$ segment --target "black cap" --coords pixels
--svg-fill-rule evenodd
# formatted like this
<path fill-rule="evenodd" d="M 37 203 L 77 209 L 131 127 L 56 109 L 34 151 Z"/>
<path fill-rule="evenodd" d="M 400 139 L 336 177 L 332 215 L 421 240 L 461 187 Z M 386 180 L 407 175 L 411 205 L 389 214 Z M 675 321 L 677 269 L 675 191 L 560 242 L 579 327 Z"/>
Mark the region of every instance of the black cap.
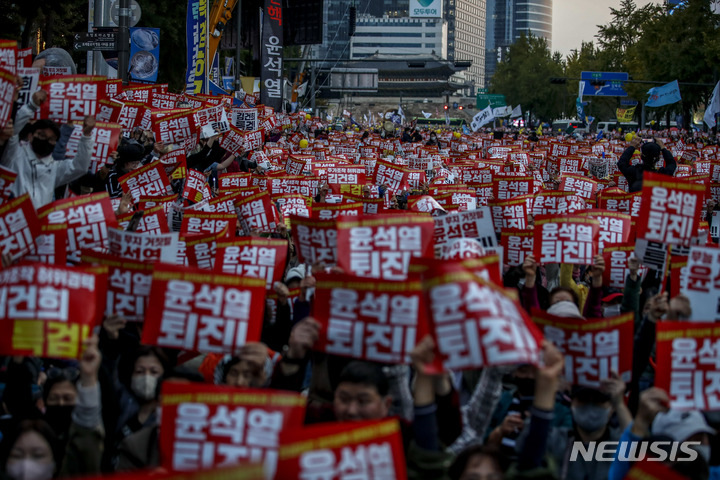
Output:
<path fill-rule="evenodd" d="M 144 149 L 142 145 L 132 139 L 131 141 L 126 142 L 118 148 L 118 157 L 115 163 L 118 164 L 126 164 L 130 162 L 141 161 L 144 156 Z"/>
<path fill-rule="evenodd" d="M 654 159 L 659 157 L 662 149 L 657 143 L 653 142 L 651 143 L 647 143 L 643 144 L 641 148 L 641 152 L 642 156 Z"/>

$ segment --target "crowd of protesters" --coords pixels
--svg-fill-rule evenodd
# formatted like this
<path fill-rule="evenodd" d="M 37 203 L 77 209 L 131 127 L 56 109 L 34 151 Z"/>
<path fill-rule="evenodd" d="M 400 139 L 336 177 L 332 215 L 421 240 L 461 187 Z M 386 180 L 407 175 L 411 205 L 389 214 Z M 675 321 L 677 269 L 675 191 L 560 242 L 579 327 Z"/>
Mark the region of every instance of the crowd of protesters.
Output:
<path fill-rule="evenodd" d="M 300 264 L 291 244 L 284 279 L 274 285 L 276 317 L 264 319 L 261 342 L 247 344 L 232 355 L 207 354 L 184 362 L 177 351 L 141 344 L 142 324 L 112 314 L 98 319 L 99 327 L 87 338 L 79 361 L 10 356 L 3 360 L 0 471 L 11 480 L 44 480 L 105 473 L 150 470 L 161 468 L 159 409 L 162 384 L 169 381 L 209 383 L 236 389 L 251 387 L 300 392 L 308 397 L 306 424 L 400 418 L 409 477 L 413 478 L 487 479 L 534 478 L 589 480 L 624 479 L 633 462 L 570 459 L 575 442 L 672 440 L 692 443 L 698 454 L 692 462 L 669 462 L 668 467 L 688 479 L 720 478 L 720 452 L 715 435 L 720 419 L 714 412 L 680 411 L 670 408 L 669 393 L 653 386 L 655 327 L 661 321 L 688 319 L 692 306 L 686 297 L 663 294 L 659 273 L 651 270 L 642 278 L 638 259 L 630 258 L 624 290 L 611 289 L 602 283 L 605 264 L 601 255 L 587 266 L 539 265 L 531 254 L 520 266 L 503 268 L 503 286 L 517 290 L 523 309 L 539 308 L 556 317 L 595 319 L 631 312 L 636 318 L 631 380 L 626 382 L 614 371 L 596 389 L 568 384 L 563 378 L 564 357 L 550 341 L 543 342 L 541 365 L 490 366 L 479 370 L 437 372 L 429 368 L 436 354 L 436 339 L 429 335 L 419 340 L 411 354 L 411 365 L 380 365 L 313 351 L 322 327 L 311 315 L 316 274 L 330 266 Z M 129 130 L 107 164 L 89 174 L 94 117 L 86 117 L 76 155 L 67 160 L 63 150 L 72 129 L 46 119 L 31 120 L 48 97 L 42 90 L 17 112 L 0 136 L 3 165 L 18 174 L 11 193 L 16 197 L 28 193 L 36 210 L 66 196 L 103 192 L 118 199 L 117 215 L 133 211 L 132 199 L 118 182 L 122 176 L 165 156 L 170 146 L 155 141 L 151 130 Z M 677 132 L 644 132 L 628 141 L 623 134 L 575 136 L 528 128 L 465 133 L 409 126 L 398 136 L 394 155 L 402 156 L 412 143 L 433 149 L 446 161 L 451 143 L 478 144 L 480 139 L 497 139 L 499 145 L 519 145 L 524 151 L 538 151 L 549 138 L 578 145 L 620 145 L 625 149 L 616 162 L 631 191 L 641 191 L 644 172 L 658 171 L 672 177 L 679 162 L 664 145 L 663 140 L 714 146 L 712 134 Z M 302 117 L 289 126 L 268 131 L 264 147 L 296 152 L 341 143 L 352 149 L 395 137 L 384 128 L 351 126 L 342 131 L 329 131 L 321 120 Z M 187 168 L 203 172 L 214 188 L 223 172 L 244 172 L 263 176 L 279 166 L 253 151 L 232 154 L 221 147 L 217 135 L 202 139 L 187 156 Z M 428 184 L 395 193 L 388 210 L 410 209 L 408 199 L 428 193 Z M 364 195 L 385 194 L 386 185 L 366 187 Z M 173 193 L 181 195 L 184 178 L 173 179 Z M 443 160 L 432 169 L 437 177 L 449 169 Z M 314 199 L 323 203 L 329 192 L 326 184 Z M 291 239 L 283 225 L 271 236 Z M 297 288 L 302 294 L 290 300 L 289 292 Z M 546 189 L 558 188 L 554 180 L 545 184 Z M 306 141 L 301 149 L 295 135 Z M 5 268 L 13 262 L 3 258 Z"/>

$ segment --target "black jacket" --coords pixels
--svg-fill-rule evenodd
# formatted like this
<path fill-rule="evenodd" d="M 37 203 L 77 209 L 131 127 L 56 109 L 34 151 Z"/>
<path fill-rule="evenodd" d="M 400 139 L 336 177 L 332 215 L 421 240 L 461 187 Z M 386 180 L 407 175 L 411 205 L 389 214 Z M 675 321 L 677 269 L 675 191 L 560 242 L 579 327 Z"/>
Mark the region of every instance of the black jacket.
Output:
<path fill-rule="evenodd" d="M 617 164 L 619 169 L 627 180 L 630 192 L 636 192 L 642 190 L 643 171 L 645 171 L 642 164 L 632 166 L 630 162 L 636 147 L 629 146 L 622 154 Z M 677 163 L 671 153 L 667 149 L 663 148 L 662 153 L 665 164 L 665 166 L 657 170 L 657 172 L 671 176 L 674 174 L 677 167 Z"/>

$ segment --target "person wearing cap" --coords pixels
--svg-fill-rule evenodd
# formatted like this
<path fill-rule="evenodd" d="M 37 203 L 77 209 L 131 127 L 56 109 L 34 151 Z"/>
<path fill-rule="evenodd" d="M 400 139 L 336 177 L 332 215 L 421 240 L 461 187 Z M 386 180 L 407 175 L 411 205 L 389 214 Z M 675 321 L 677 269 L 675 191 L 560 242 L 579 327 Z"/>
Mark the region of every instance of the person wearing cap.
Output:
<path fill-rule="evenodd" d="M 664 174 L 672 177 L 677 167 L 677 163 L 671 152 L 665 148 L 663 142 L 659 139 L 654 139 L 652 143 L 646 143 L 642 144 L 641 138 L 636 136 L 630 141 L 628 146 L 621 156 L 617 164 L 619 169 L 626 179 L 629 186 L 629 192 L 637 192 L 642 190 L 643 172 L 655 172 Z M 631 165 L 631 158 L 638 147 L 641 151 L 641 157 L 642 163 L 638 165 Z M 664 160 L 665 166 L 659 169 L 654 168 L 661 156 L 661 153 Z"/>
<path fill-rule="evenodd" d="M 119 183 L 119 179 L 128 173 L 140 168 L 144 153 L 144 149 L 139 143 L 134 140 L 129 140 L 118 148 L 118 154 L 115 160 L 113 169 L 108 175 L 105 181 L 105 188 L 111 198 L 118 198 L 123 195 L 123 191 Z"/>
<path fill-rule="evenodd" d="M 615 317 L 621 315 L 622 311 L 623 293 L 619 292 L 615 292 L 607 295 L 602 298 L 602 310 L 604 318 L 608 318 Z"/>
<path fill-rule="evenodd" d="M 620 439 L 620 444 L 627 443 L 626 451 L 630 451 L 632 444 L 644 440 L 651 440 L 655 439 L 676 442 L 696 442 L 690 447 L 698 453 L 698 458 L 691 462 L 681 462 L 670 465 L 672 469 L 685 474 L 691 473 L 693 480 L 710 479 L 720 479 L 720 466 L 709 467 L 711 454 L 710 437 L 716 435 L 716 431 L 710 427 L 702 413 L 696 410 L 674 410 L 669 408 L 670 400 L 667 392 L 654 386 L 641 394 L 637 413 L 631 424 L 627 426 Z M 619 448 L 609 471 L 608 480 L 623 480 L 633 463 L 619 459 Z"/>

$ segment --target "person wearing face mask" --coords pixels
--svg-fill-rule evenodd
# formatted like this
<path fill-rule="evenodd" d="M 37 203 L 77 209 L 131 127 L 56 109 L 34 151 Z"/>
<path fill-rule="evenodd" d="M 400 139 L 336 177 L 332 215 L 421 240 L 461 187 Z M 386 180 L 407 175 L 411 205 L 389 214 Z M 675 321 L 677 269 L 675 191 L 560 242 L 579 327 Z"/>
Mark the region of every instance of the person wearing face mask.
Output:
<path fill-rule="evenodd" d="M 157 386 L 164 373 L 170 369 L 170 363 L 164 352 L 160 348 L 145 346 L 139 346 L 120 360 L 118 375 L 122 385 L 118 391 L 119 397 L 118 415 L 115 427 L 115 434 L 114 438 L 116 446 L 126 437 L 146 427 L 155 425 L 158 420 L 156 413 L 158 405 L 157 396 Z"/>
<path fill-rule="evenodd" d="M 644 390 L 640 397 L 638 409 L 631 425 L 626 428 L 622 435 L 620 441 L 628 444 L 627 451 L 634 447 L 641 448 L 631 444 L 646 440 L 661 440 L 675 442 L 696 442 L 690 447 L 699 454 L 694 461 L 669 463 L 671 469 L 685 475 L 690 475 L 695 480 L 715 479 L 720 478 L 720 466 L 709 466 L 711 459 L 710 437 L 718 433 L 709 426 L 702 413 L 696 410 L 682 411 L 669 409 L 670 399 L 666 391 L 655 387 Z M 608 476 L 608 480 L 623 480 L 632 466 L 632 462 L 621 460 L 619 451 L 617 451 Z"/>
<path fill-rule="evenodd" d="M 62 459 L 61 447 L 60 442 L 50 426 L 42 420 L 24 420 L 17 425 L 8 435 L 4 437 L 0 446 L 0 466 L 10 480 L 49 480 L 54 477 Z"/>
<path fill-rule="evenodd" d="M 631 422 L 632 416 L 624 403 L 625 383 L 614 373 L 611 378 L 602 381 L 600 390 L 584 387 L 575 387 L 572 396 L 571 407 L 573 426 L 569 428 L 552 428 L 548 436 L 547 455 L 554 459 L 557 478 L 561 480 L 607 480 L 611 463 L 599 461 L 569 461 L 574 442 L 582 442 L 587 448 L 588 442 L 618 441 L 624 428 Z M 524 436 L 517 441 L 521 445 L 525 440 Z"/>
<path fill-rule="evenodd" d="M 604 318 L 609 318 L 618 316 L 622 314 L 623 293 L 616 292 L 607 295 L 602 298 L 602 310 Z"/>
<path fill-rule="evenodd" d="M 19 134 L 47 99 L 47 93 L 41 90 L 33 94 L 32 101 L 19 110 L 14 120 L 14 134 L 7 142 L 0 163 L 18 174 L 11 190 L 15 198 L 28 193 L 36 209 L 53 202 L 54 188 L 64 185 L 84 175 L 89 169 L 94 144 L 91 137 L 95 124 L 95 118 L 91 116 L 85 117 L 76 156 L 72 159 L 59 161 L 53 159 L 52 154 L 60 135 L 60 130 L 54 122 L 44 119 L 36 121 L 29 130 L 31 134 L 29 143 L 21 143 Z"/>

